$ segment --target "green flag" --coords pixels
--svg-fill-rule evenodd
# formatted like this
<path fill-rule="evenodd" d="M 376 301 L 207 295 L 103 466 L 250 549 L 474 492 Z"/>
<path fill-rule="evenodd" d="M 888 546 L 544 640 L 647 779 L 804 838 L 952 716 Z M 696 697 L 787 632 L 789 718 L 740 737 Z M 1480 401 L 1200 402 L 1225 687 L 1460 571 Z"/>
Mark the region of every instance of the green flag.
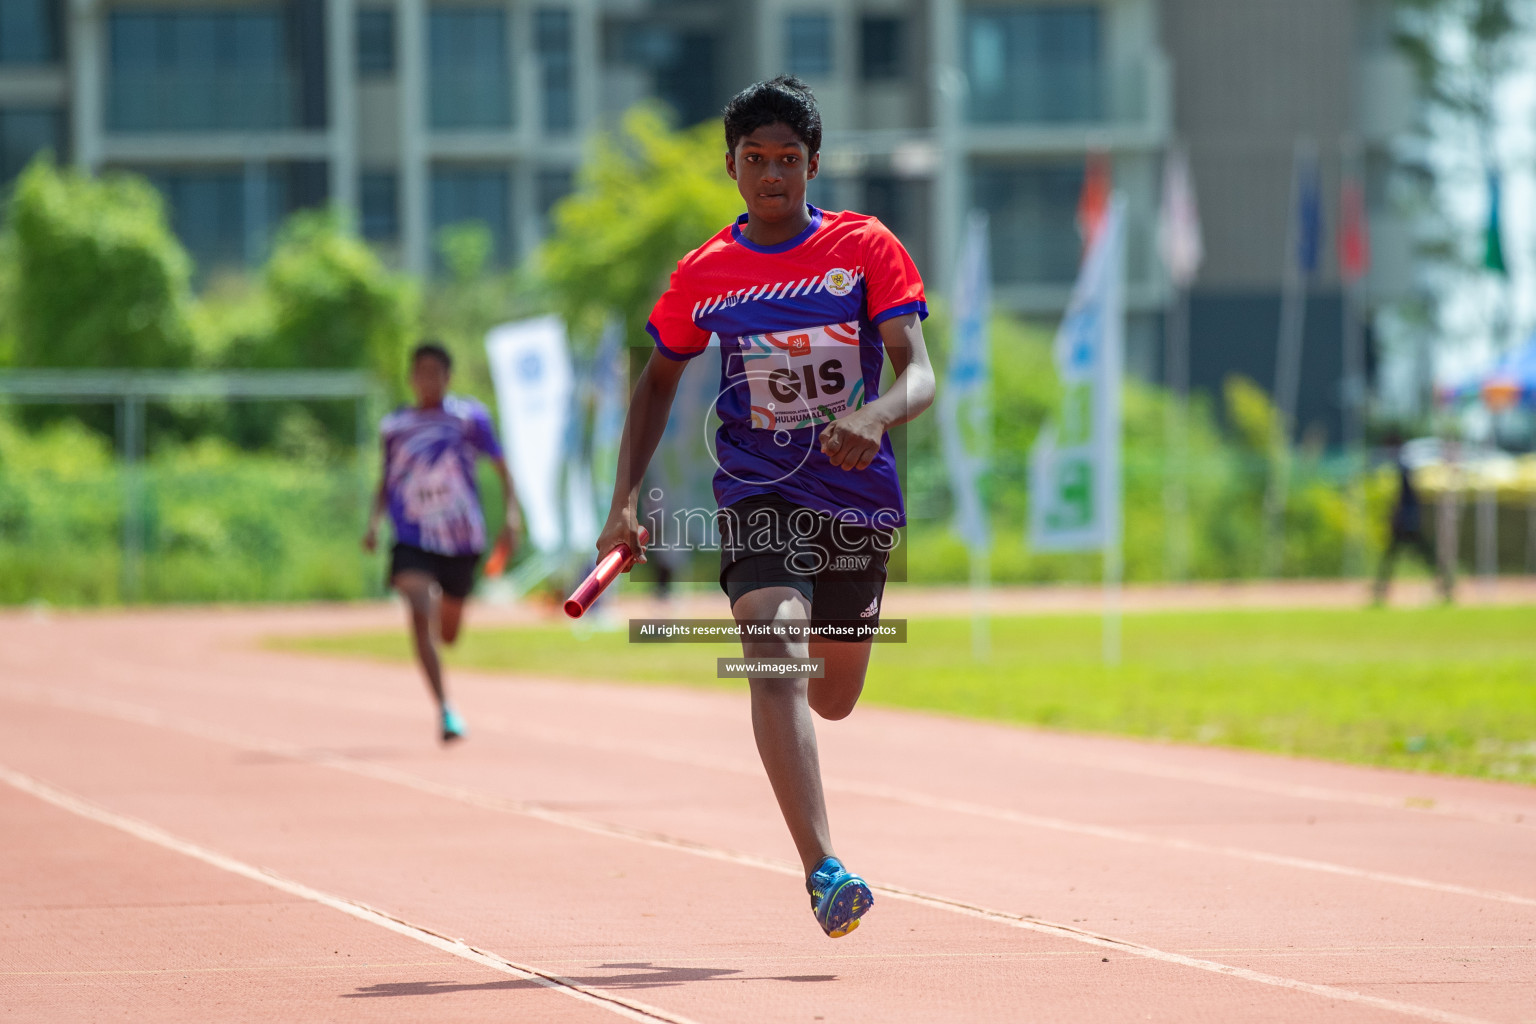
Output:
<path fill-rule="evenodd" d="M 1502 242 L 1500 220 L 1500 180 L 1497 171 L 1490 171 L 1488 176 L 1489 190 L 1489 214 L 1487 226 L 1485 230 L 1485 247 L 1483 261 L 1484 268 L 1502 275 L 1507 275 L 1507 269 Z"/>

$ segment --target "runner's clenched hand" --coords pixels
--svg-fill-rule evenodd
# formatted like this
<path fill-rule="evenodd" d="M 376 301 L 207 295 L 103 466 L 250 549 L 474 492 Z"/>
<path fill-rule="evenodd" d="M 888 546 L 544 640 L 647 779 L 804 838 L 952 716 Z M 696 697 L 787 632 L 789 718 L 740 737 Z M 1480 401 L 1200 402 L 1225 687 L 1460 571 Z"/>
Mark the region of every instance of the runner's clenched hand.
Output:
<path fill-rule="evenodd" d="M 879 452 L 884 431 L 883 424 L 866 410 L 861 409 L 847 414 L 827 425 L 820 434 L 820 447 L 833 466 L 848 470 L 862 470 L 868 467 Z"/>
<path fill-rule="evenodd" d="M 644 546 L 640 534 L 641 526 L 636 508 L 625 505 L 612 510 L 596 542 L 599 559 L 620 544 L 627 545 L 631 551 L 637 553 L 631 566 L 627 567 L 622 571 L 628 572 L 633 565 L 646 562 Z"/>

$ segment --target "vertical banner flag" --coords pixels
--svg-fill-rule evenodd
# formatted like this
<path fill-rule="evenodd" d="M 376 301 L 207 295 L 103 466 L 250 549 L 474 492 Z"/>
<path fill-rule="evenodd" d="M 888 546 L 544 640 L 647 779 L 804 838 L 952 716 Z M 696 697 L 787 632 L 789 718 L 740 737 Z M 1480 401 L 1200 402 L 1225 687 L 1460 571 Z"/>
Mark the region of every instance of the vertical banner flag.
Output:
<path fill-rule="evenodd" d="M 1157 238 L 1159 254 L 1174 287 L 1181 290 L 1188 289 L 1194 282 L 1204 258 L 1203 235 L 1190 171 L 1184 150 L 1176 146 L 1170 146 L 1166 156 Z"/>
<path fill-rule="evenodd" d="M 991 375 L 988 329 L 988 318 L 991 301 L 988 217 L 985 213 L 973 210 L 967 221 L 954 282 L 954 325 L 947 379 L 939 397 L 939 428 L 956 508 L 955 526 L 974 555 L 990 549 L 990 525 L 981 494 L 981 482 L 991 455 Z"/>
<path fill-rule="evenodd" d="M 594 359 L 589 379 L 593 394 L 593 414 L 591 459 L 596 490 L 600 493 L 610 487 L 617 474 L 618 454 L 625 416 L 628 391 L 628 369 L 622 322 L 613 317 L 605 326 Z"/>
<path fill-rule="evenodd" d="M 1297 268 L 1304 278 L 1311 278 L 1318 270 L 1323 238 L 1321 169 L 1319 155 L 1315 144 L 1298 145 L 1296 160 L 1296 203 L 1295 210 L 1296 250 L 1295 255 Z"/>
<path fill-rule="evenodd" d="M 1488 220 L 1485 230 L 1483 267 L 1497 274 L 1508 275 L 1502 239 L 1501 218 L 1501 179 L 1497 170 L 1489 170 L 1487 177 L 1489 200 Z"/>
<path fill-rule="evenodd" d="M 1340 197 L 1341 205 L 1338 243 L 1340 272 L 1347 285 L 1355 285 L 1368 273 L 1371 262 L 1371 252 L 1363 183 L 1354 167 L 1346 167 Z"/>
<path fill-rule="evenodd" d="M 1103 225 L 1111 201 L 1112 187 L 1112 167 L 1109 155 L 1102 151 L 1094 151 L 1088 156 L 1083 186 L 1080 194 L 1076 220 L 1086 256 Z"/>
<path fill-rule="evenodd" d="M 498 405 L 503 444 L 533 545 L 541 554 L 559 552 L 565 541 L 560 482 L 573 387 L 573 376 L 564 322 L 556 315 L 498 325 L 487 334 L 486 347 Z"/>
<path fill-rule="evenodd" d="M 1055 342 L 1055 357 L 1064 392 L 1062 408 L 1055 422 L 1045 425 L 1030 454 L 1029 545 L 1038 551 L 1119 550 L 1121 524 L 1121 394 L 1124 330 L 1123 264 L 1125 207 L 1123 198 L 1116 195 L 1086 258 Z"/>
<path fill-rule="evenodd" d="M 624 364 L 623 329 L 617 318 L 608 320 L 590 362 L 586 364 L 574 394 L 568 436 L 565 489 L 567 511 L 565 547 L 583 556 L 590 556 L 607 512 L 606 499 L 616 474 L 619 448 L 625 412 L 627 368 Z"/>

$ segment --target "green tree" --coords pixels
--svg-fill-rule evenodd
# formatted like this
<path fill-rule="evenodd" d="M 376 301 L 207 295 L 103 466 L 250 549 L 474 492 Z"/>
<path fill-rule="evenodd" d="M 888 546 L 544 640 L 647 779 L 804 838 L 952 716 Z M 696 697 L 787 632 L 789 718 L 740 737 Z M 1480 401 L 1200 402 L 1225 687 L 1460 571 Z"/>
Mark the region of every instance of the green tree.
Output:
<path fill-rule="evenodd" d="M 527 272 L 503 270 L 492 265 L 493 241 L 489 229 L 480 221 L 468 221 L 443 227 L 437 234 L 436 245 L 447 273 L 431 279 L 424 291 L 422 310 L 422 334 L 444 343 L 454 358 L 453 390 L 495 403 L 484 339 L 489 329 L 503 322 L 549 312 L 549 304 L 530 284 Z"/>
<path fill-rule="evenodd" d="M 416 321 L 416 294 L 411 282 L 385 268 L 374 252 L 332 213 L 306 212 L 295 215 L 284 226 L 260 280 L 266 312 L 257 330 L 233 340 L 226 359 L 234 367 L 272 369 L 360 369 L 372 372 L 394 395 L 402 393 L 405 351 Z M 336 442 L 349 443 L 355 436 L 355 414 L 350 402 L 315 402 L 289 408 L 274 416 L 272 410 L 232 410 L 235 438 L 243 445 L 267 446 L 280 436 L 287 436 L 289 446 L 299 445 L 294 434 L 319 429 Z"/>
<path fill-rule="evenodd" d="M 651 308 L 679 259 L 708 239 L 740 211 L 741 199 L 724 169 L 724 145 L 719 124 L 706 124 L 683 131 L 672 131 L 660 111 L 644 105 L 627 112 L 617 132 L 599 137 L 582 169 L 577 191 L 555 208 L 553 233 L 537 256 L 537 275 L 579 339 L 595 338 L 607 316 L 619 316 L 630 342 L 637 341 Z"/>
<path fill-rule="evenodd" d="M 371 370 L 383 381 L 398 381 L 406 347 L 415 319 L 416 296 L 410 282 L 384 267 L 373 250 L 331 213 L 306 212 L 295 215 L 284 226 L 261 278 L 272 309 L 271 333 L 252 351 L 253 365 L 283 368 L 354 368 Z"/>
<path fill-rule="evenodd" d="M 97 179 L 57 168 L 46 155 L 33 161 L 17 180 L 8 211 L 6 247 L 13 261 L 5 320 L 14 337 L 13 361 L 17 366 L 79 368 L 124 367 L 158 368 L 186 366 L 192 356 L 189 323 L 191 262 L 169 227 L 159 195 L 148 183 L 134 176 L 112 175 Z"/>
<path fill-rule="evenodd" d="M 1395 147 L 1395 167 L 1406 209 L 1415 224 L 1415 255 L 1423 272 L 1413 297 L 1397 304 L 1396 313 L 1418 337 L 1415 356 L 1427 404 L 1433 342 L 1447 334 L 1441 299 L 1451 289 L 1481 276 L 1491 261 L 1485 224 L 1472 231 L 1451 214 L 1440 189 L 1445 182 L 1482 184 L 1485 176 L 1498 170 L 1493 141 L 1498 122 L 1497 97 L 1519 62 L 1518 42 L 1523 30 L 1514 0 L 1394 0 L 1394 44 L 1413 69 L 1418 87 L 1418 113 L 1413 145 Z M 1507 309 L 1494 312 L 1507 322 Z M 1496 323 L 1494 334 L 1504 333 Z"/>

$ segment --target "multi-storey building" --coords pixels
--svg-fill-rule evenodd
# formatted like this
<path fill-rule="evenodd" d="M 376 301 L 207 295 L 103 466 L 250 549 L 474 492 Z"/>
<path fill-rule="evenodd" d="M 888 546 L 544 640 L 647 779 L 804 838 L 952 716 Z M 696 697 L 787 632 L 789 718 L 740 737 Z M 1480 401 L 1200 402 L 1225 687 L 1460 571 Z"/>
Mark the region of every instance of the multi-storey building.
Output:
<path fill-rule="evenodd" d="M 1176 134 L 1190 143 L 1211 256 L 1195 297 L 1195 348 L 1207 368 L 1233 364 L 1223 339 L 1232 319 L 1267 309 L 1279 290 L 1292 138 L 1307 132 L 1337 152 L 1338 137 L 1375 114 L 1357 101 L 1359 76 L 1380 73 L 1373 37 L 1356 23 L 1356 4 L 1322 0 L 320 0 L 0 0 L 0 174 L 8 179 L 41 147 L 87 169 L 127 168 L 144 173 L 167 195 L 177 231 L 204 266 L 257 261 L 289 211 L 330 202 L 352 212 L 365 236 L 407 269 L 430 271 L 436 229 L 470 218 L 490 227 L 498 260 L 513 262 L 537 244 L 551 206 L 569 190 L 587 139 L 639 98 L 660 98 L 687 124 L 712 117 L 737 87 L 787 69 L 809 81 L 822 103 L 828 133 L 813 202 L 877 213 L 903 237 L 937 290 L 943 290 L 966 210 L 989 213 L 997 300 L 1024 314 L 1051 316 L 1063 308 L 1081 251 L 1074 214 L 1089 152 L 1107 152 L 1130 207 L 1130 366 L 1155 377 L 1166 288 L 1153 247 L 1161 156 Z M 1274 344 L 1255 335 L 1246 353 L 1259 363 Z"/>

